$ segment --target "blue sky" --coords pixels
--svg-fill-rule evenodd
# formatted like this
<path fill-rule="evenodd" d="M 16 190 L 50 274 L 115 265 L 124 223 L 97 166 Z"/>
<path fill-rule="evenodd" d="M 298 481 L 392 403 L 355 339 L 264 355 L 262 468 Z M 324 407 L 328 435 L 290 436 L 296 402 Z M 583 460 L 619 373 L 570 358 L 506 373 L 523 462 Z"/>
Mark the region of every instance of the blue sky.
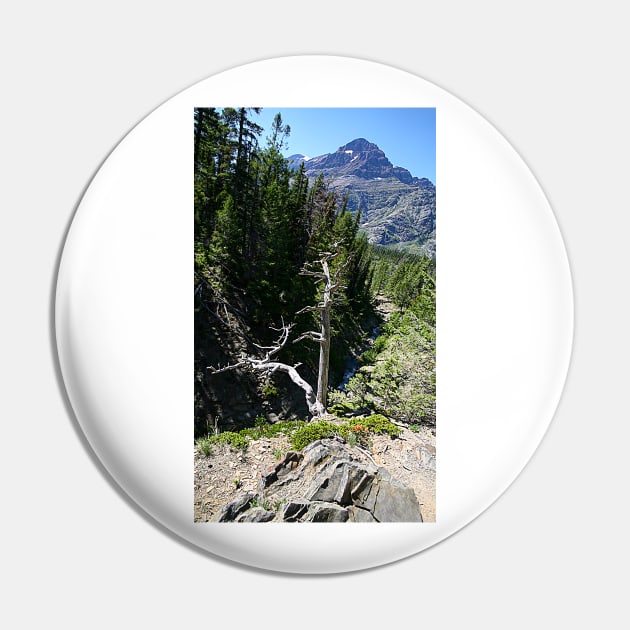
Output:
<path fill-rule="evenodd" d="M 261 144 L 265 143 L 268 131 L 276 113 L 280 112 L 284 123 L 291 125 L 291 133 L 288 139 L 288 147 L 284 152 L 286 156 L 298 153 L 312 157 L 333 152 L 354 139 L 362 137 L 378 145 L 394 165 L 404 167 L 417 177 L 425 177 L 436 183 L 435 150 L 435 109 L 431 108 L 263 108 L 261 115 L 251 117 L 265 129 L 261 138 Z"/>

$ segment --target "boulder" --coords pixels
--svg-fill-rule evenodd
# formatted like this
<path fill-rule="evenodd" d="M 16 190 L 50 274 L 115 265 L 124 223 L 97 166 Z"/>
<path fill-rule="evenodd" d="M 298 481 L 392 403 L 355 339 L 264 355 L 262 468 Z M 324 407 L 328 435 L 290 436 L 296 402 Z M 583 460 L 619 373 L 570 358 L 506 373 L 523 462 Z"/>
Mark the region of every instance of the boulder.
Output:
<path fill-rule="evenodd" d="M 273 520 L 276 516 L 275 512 L 269 511 L 262 507 L 255 507 L 249 509 L 238 518 L 238 522 L 267 522 Z"/>

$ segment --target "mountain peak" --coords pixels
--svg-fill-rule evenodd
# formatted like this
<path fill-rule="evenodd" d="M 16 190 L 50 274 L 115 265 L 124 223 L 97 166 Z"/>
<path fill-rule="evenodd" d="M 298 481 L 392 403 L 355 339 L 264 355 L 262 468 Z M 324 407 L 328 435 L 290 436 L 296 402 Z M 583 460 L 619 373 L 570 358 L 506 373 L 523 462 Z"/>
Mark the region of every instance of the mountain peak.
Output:
<path fill-rule="evenodd" d="M 362 152 L 369 151 L 380 151 L 379 147 L 375 144 L 370 142 L 364 138 L 358 138 L 337 149 L 339 152 L 352 151 Z"/>
<path fill-rule="evenodd" d="M 331 188 L 346 198 L 347 208 L 350 212 L 361 211 L 361 226 L 368 234 L 369 241 L 383 245 L 396 245 L 400 247 L 407 247 L 433 255 L 435 250 L 435 187 L 429 180 L 416 178 L 405 168 L 393 165 L 384 152 L 375 144 L 364 138 L 356 138 L 331 153 L 309 158 L 300 154 L 289 156 L 288 161 L 294 170 L 302 164 L 307 177 L 312 180 L 322 174 Z"/>

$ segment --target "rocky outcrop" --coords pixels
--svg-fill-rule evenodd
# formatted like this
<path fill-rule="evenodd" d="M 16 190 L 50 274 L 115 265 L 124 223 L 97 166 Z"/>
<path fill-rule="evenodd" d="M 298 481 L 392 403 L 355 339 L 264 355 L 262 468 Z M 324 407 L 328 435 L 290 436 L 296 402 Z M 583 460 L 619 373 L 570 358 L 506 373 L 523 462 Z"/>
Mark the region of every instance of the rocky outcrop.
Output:
<path fill-rule="evenodd" d="M 391 476 L 387 470 L 370 462 L 358 451 L 340 439 L 332 438 L 313 442 L 300 452 L 290 451 L 277 463 L 262 474 L 259 481 L 257 493 L 246 493 L 224 506 L 215 519 L 220 522 L 421 522 L 422 518 L 417 498 L 413 490 Z"/>

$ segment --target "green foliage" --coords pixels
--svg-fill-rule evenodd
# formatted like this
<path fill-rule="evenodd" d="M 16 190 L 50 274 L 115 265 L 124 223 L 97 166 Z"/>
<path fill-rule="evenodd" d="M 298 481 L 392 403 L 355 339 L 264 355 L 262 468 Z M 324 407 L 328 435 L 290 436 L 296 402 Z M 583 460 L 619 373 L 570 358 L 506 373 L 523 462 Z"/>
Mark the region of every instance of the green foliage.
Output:
<path fill-rule="evenodd" d="M 373 271 L 371 279 L 371 288 L 374 293 L 388 296 L 398 306 L 403 310 L 409 308 L 421 295 L 429 296 L 435 291 L 435 260 L 433 259 L 411 253 L 372 245 Z"/>
<path fill-rule="evenodd" d="M 375 261 L 372 282 L 373 290 L 390 298 L 401 310 L 392 314 L 373 344 L 360 358 L 363 366 L 346 384 L 346 400 L 336 400 L 336 409 L 352 407 L 373 409 L 405 423 L 416 424 L 435 424 L 435 395 L 436 391 L 435 368 L 436 333 L 435 324 L 435 261 L 401 252 L 382 248 L 374 248 Z"/>
<path fill-rule="evenodd" d="M 209 437 L 210 442 L 215 444 L 228 446 L 237 450 L 244 450 L 249 446 L 249 441 L 243 436 L 235 432 L 226 431 L 216 436 Z"/>
<path fill-rule="evenodd" d="M 196 445 L 197 450 L 205 457 L 210 457 L 213 453 L 213 443 L 209 437 L 205 437 L 197 440 Z"/>
<path fill-rule="evenodd" d="M 263 416 L 257 416 L 254 421 L 254 427 L 261 429 L 265 427 L 269 423 L 267 419 Z"/>
<path fill-rule="evenodd" d="M 197 440 L 196 445 L 199 452 L 206 457 L 212 455 L 213 447 L 223 445 L 238 449 L 246 449 L 250 440 L 266 438 L 282 435 L 289 436 L 291 447 L 295 450 L 300 450 L 312 442 L 322 439 L 338 436 L 346 440 L 351 445 L 358 444 L 367 445 L 370 434 L 386 434 L 396 438 L 400 433 L 400 428 L 378 413 L 365 417 L 361 417 L 342 422 L 334 422 L 323 420 L 313 422 L 299 421 L 288 421 L 271 424 L 259 424 L 259 426 L 241 430 L 237 432 L 225 432 L 215 436 L 208 436 Z M 273 456 L 278 460 L 284 455 L 284 450 L 276 449 Z M 240 488 L 240 479 L 234 479 L 235 486 Z"/>
<path fill-rule="evenodd" d="M 245 450 L 249 443 L 245 436 L 238 433 L 228 431 L 218 435 L 208 436 L 200 438 L 196 441 L 196 446 L 199 452 L 205 457 L 212 455 L 215 446 L 227 446 L 239 450 Z"/>
<path fill-rule="evenodd" d="M 271 381 L 267 381 L 262 385 L 261 389 L 261 393 L 263 397 L 267 400 L 274 399 L 278 397 L 280 393 L 276 385 Z"/>
<path fill-rule="evenodd" d="M 271 511 L 271 504 L 267 499 L 263 499 L 259 497 L 254 497 L 249 504 L 249 508 L 253 508 L 260 507 L 268 511 Z"/>
<path fill-rule="evenodd" d="M 351 398 L 338 390 L 334 390 L 329 393 L 329 401 L 328 408 L 329 412 L 337 416 L 341 416 L 354 415 L 362 409 L 361 401 L 356 398 Z"/>
<path fill-rule="evenodd" d="M 295 431 L 291 437 L 291 444 L 295 450 L 300 450 L 309 444 L 315 441 L 336 436 L 342 437 L 352 445 L 357 443 L 366 444 L 370 434 L 386 434 L 396 438 L 400 433 L 401 429 L 395 425 L 382 415 L 374 414 L 367 417 L 353 419 L 342 423 L 338 423 L 322 420 L 311 423 Z"/>
<path fill-rule="evenodd" d="M 350 427 L 362 426 L 371 432 L 377 434 L 386 434 L 394 437 L 400 435 L 402 429 L 380 414 L 373 414 L 367 417 L 359 419 L 349 424 Z"/>
<path fill-rule="evenodd" d="M 332 437 L 340 434 L 340 426 L 328 421 L 321 420 L 319 421 L 310 423 L 296 430 L 291 437 L 291 445 L 296 450 L 300 450 L 312 442 L 322 439 Z"/>
<path fill-rule="evenodd" d="M 279 435 L 288 435 L 297 429 L 307 424 L 307 422 L 303 420 L 297 420 L 278 422 L 270 425 L 265 419 L 265 422 L 254 427 L 243 429 L 238 432 L 241 436 L 254 440 L 260 439 L 264 437 L 269 438 L 275 437 Z"/>
<path fill-rule="evenodd" d="M 363 408 L 370 404 L 369 391 L 370 393 L 370 377 L 365 373 L 360 371 L 352 377 L 350 378 L 346 387 L 346 391 L 351 395 L 347 404 L 353 405 L 358 408 Z"/>

